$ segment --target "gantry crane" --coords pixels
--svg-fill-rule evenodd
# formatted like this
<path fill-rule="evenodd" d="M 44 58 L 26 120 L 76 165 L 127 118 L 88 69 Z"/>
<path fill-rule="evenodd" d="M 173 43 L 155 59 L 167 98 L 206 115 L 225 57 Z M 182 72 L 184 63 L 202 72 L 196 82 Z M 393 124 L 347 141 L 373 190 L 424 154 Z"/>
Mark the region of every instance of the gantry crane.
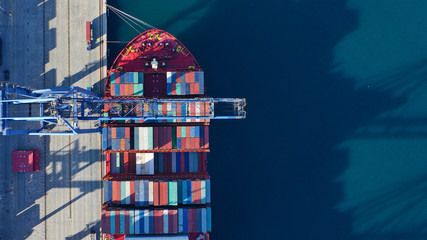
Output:
<path fill-rule="evenodd" d="M 109 98 L 104 98 L 98 93 L 75 86 L 35 90 L 3 81 L 0 85 L 0 132 L 4 135 L 24 134 L 33 135 L 73 135 L 78 134 L 100 132 L 101 121 L 122 120 L 136 120 L 153 121 L 179 119 L 183 120 L 194 119 L 241 119 L 246 117 L 245 107 L 246 103 L 245 99 L 231 98 L 206 98 L 176 99 L 172 98 L 164 99 L 156 99 L 134 98 L 127 99 Z M 171 109 L 168 115 L 158 111 L 157 105 L 171 103 L 175 106 L 178 103 L 185 104 L 208 103 L 209 111 L 202 114 L 196 115 L 189 112 L 183 116 L 175 114 L 179 109 Z M 26 129 L 22 129 L 22 124 L 16 124 L 16 121 L 35 122 L 40 124 L 27 124 Z M 92 121 L 85 130 L 79 127 L 80 121 Z M 113 107 L 119 104 L 127 106 L 127 111 L 118 111 Z M 104 114 L 105 109 L 115 114 Z"/>

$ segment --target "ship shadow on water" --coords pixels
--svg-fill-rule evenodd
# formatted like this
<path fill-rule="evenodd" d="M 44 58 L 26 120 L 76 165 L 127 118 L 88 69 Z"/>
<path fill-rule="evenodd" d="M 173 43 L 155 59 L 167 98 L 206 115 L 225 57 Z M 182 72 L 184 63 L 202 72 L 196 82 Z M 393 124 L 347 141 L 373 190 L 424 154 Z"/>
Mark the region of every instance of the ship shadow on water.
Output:
<path fill-rule="evenodd" d="M 335 208 L 340 212 L 352 214 L 351 229 L 352 239 L 376 240 L 381 239 L 425 239 L 427 235 L 425 225 L 427 221 L 426 212 L 427 203 L 425 191 L 427 186 L 426 153 L 425 147 L 427 143 L 427 111 L 424 106 L 427 101 L 427 85 L 424 80 L 427 70 L 425 43 L 427 39 L 422 22 L 427 3 L 423 1 L 414 1 L 412 5 L 401 4 L 397 2 L 391 3 L 384 1 L 350 1 L 353 9 L 361 10 L 362 25 L 342 39 L 335 50 L 334 71 L 353 79 L 356 90 L 389 96 L 387 99 L 373 99 L 368 104 L 377 105 L 379 111 L 371 117 L 363 119 L 349 136 L 336 146 L 337 149 L 344 149 L 348 151 L 348 167 L 337 177 L 337 182 L 343 184 L 343 197 Z M 395 107 L 382 109 L 384 102 L 391 99 L 395 102 Z"/>
<path fill-rule="evenodd" d="M 376 172 L 365 170 L 381 168 L 381 164 L 374 166 L 370 163 L 361 164 L 354 160 L 375 154 L 368 147 L 362 157 L 355 157 L 355 150 L 341 147 L 349 139 L 361 137 L 363 128 L 377 122 L 381 125 L 379 117 L 405 106 L 410 97 L 425 86 L 421 78 L 425 66 L 423 61 L 390 71 L 369 87 L 360 87 L 353 77 L 335 71 L 335 53 L 337 44 L 360 27 L 360 12 L 356 9 L 347 7 L 349 2 L 336 0 L 323 5 L 315 1 L 293 1 L 273 2 L 269 5 L 255 1 L 247 1 L 244 5 L 226 1 L 216 1 L 210 12 L 194 26 L 182 34 L 181 40 L 191 51 L 205 71 L 209 96 L 226 96 L 247 97 L 248 119 L 237 122 L 214 122 L 211 126 L 211 150 L 208 167 L 212 178 L 213 237 L 224 239 L 266 239 L 278 237 L 282 239 L 376 239 L 418 238 L 425 235 L 419 233 L 424 220 L 420 218 L 416 225 L 405 229 L 404 220 L 395 218 L 406 212 L 409 219 L 414 210 L 424 206 L 424 177 L 402 178 L 400 182 L 383 186 L 379 183 L 374 191 L 379 193 L 356 205 L 351 205 L 352 192 L 361 193 L 356 198 L 366 199 L 363 193 L 364 186 L 375 185 L 368 177 Z M 419 127 L 397 118 L 403 129 L 412 128 L 412 133 L 424 137 Z M 386 117 L 381 124 L 393 128 L 396 123 Z M 377 226 L 366 221 L 380 215 L 382 219 Z M 390 133 L 374 132 L 376 138 L 387 138 Z M 390 169 L 382 170 L 384 177 L 394 177 Z M 400 224 L 395 231 L 384 232 L 383 230 Z M 386 197 L 395 198 L 404 202 L 400 205 L 394 200 Z M 383 155 L 378 162 L 388 161 Z M 419 117 L 408 121 L 424 121 Z M 203 38 L 195 38 L 195 33 Z M 408 82 L 408 74 L 412 80 Z"/>

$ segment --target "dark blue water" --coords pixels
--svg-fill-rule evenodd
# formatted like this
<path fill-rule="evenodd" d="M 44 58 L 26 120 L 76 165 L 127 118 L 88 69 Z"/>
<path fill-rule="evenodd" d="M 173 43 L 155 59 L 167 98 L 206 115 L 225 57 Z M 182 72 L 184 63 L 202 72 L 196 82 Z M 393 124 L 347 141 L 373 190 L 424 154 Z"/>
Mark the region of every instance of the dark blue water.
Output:
<path fill-rule="evenodd" d="M 398 1 L 291 0 L 245 1 L 214 0 L 206 1 L 143 1 L 117 0 L 108 2 L 114 6 L 173 34 L 192 52 L 205 72 L 208 95 L 214 97 L 243 97 L 247 99 L 247 120 L 214 121 L 211 126 L 211 152 L 208 156 L 208 166 L 212 181 L 213 239 L 280 239 L 303 240 L 382 239 L 422 239 L 426 238 L 427 208 L 426 193 L 427 167 L 426 113 L 424 105 L 427 100 L 424 81 L 426 69 L 427 49 L 423 46 L 427 39 L 423 26 L 426 1 L 414 1 L 409 4 Z M 109 40 L 130 41 L 137 33 L 110 13 L 108 30 Z M 109 63 L 123 46 L 111 45 Z"/>

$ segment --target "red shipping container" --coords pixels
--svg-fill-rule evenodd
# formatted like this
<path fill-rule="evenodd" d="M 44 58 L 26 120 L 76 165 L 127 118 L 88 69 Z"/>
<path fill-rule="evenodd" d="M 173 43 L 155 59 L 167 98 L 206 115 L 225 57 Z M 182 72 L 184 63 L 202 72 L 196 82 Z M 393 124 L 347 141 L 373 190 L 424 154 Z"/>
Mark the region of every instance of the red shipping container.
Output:
<path fill-rule="evenodd" d="M 167 103 L 162 103 L 162 114 L 165 116 L 167 116 Z"/>
<path fill-rule="evenodd" d="M 130 127 L 125 127 L 125 137 L 126 139 L 130 139 Z"/>
<path fill-rule="evenodd" d="M 154 219 L 155 217 L 154 227 L 155 229 L 154 228 L 155 233 L 159 234 L 163 233 L 163 210 L 154 210 Z"/>
<path fill-rule="evenodd" d="M 130 181 L 130 204 L 135 204 L 135 181 Z"/>
<path fill-rule="evenodd" d="M 185 145 L 186 149 L 191 149 L 192 148 L 191 141 L 191 137 L 186 137 L 185 140 Z"/>
<path fill-rule="evenodd" d="M 191 83 L 189 84 L 190 88 L 190 94 L 195 94 L 196 90 L 195 92 L 195 83 Z"/>
<path fill-rule="evenodd" d="M 159 137 L 159 132 L 157 127 L 153 127 L 153 148 L 154 150 L 158 150 L 159 149 L 159 145 L 158 141 Z"/>
<path fill-rule="evenodd" d="M 168 213 L 168 232 L 171 233 L 177 233 L 178 231 L 178 214 L 178 210 L 169 210 Z"/>
<path fill-rule="evenodd" d="M 178 116 L 182 116 L 182 112 L 181 103 L 176 103 L 177 113 L 176 115 Z"/>
<path fill-rule="evenodd" d="M 102 231 L 103 233 L 107 233 L 107 234 L 111 232 L 110 225 L 110 213 L 111 212 L 103 210 L 105 211 L 102 211 Z"/>
<path fill-rule="evenodd" d="M 110 84 L 110 92 L 111 96 L 115 96 L 115 84 Z"/>
<path fill-rule="evenodd" d="M 120 211 L 114 211 L 115 215 L 114 219 L 115 221 L 115 233 L 120 233 Z"/>
<path fill-rule="evenodd" d="M 168 206 L 168 182 L 160 182 L 160 205 L 166 206 L 167 204 Z"/>
<path fill-rule="evenodd" d="M 134 94 L 135 92 L 135 84 L 129 84 L 130 86 L 130 95 L 136 95 Z"/>
<path fill-rule="evenodd" d="M 120 83 L 120 74 L 121 73 L 117 72 L 115 74 L 115 81 L 116 85 L 118 83 Z"/>
<path fill-rule="evenodd" d="M 106 173 L 109 174 L 111 172 L 110 159 L 110 153 L 105 153 L 104 157 L 105 156 L 106 169 Z"/>
<path fill-rule="evenodd" d="M 126 84 L 125 89 L 126 95 L 129 96 L 130 94 L 130 84 Z"/>
<path fill-rule="evenodd" d="M 125 152 L 124 154 L 123 152 L 124 164 L 124 173 L 128 173 L 129 171 L 129 153 Z"/>
<path fill-rule="evenodd" d="M 129 234 L 130 232 L 130 220 L 129 211 L 127 210 L 124 211 L 125 219 L 125 234 Z"/>
<path fill-rule="evenodd" d="M 187 137 L 186 141 L 186 145 L 187 149 L 192 149 L 193 148 L 192 141 L 193 138 L 189 137 Z"/>
<path fill-rule="evenodd" d="M 187 126 L 185 127 L 186 135 L 187 138 L 191 136 L 191 127 L 189 126 Z"/>
<path fill-rule="evenodd" d="M 116 138 L 116 129 L 117 128 L 113 127 L 111 129 L 111 136 L 112 134 L 111 138 L 114 139 Z"/>
<path fill-rule="evenodd" d="M 208 115 L 210 111 L 209 107 L 209 103 L 205 102 L 205 103 L 200 104 L 204 106 L 202 107 L 201 105 L 201 107 L 203 110 L 203 114 L 201 115 L 206 116 Z"/>
<path fill-rule="evenodd" d="M 186 153 L 182 152 L 178 154 L 180 154 L 180 172 L 185 172 L 185 154 Z"/>
<path fill-rule="evenodd" d="M 136 154 L 134 153 L 129 153 L 129 170 L 128 168 L 129 173 L 136 173 Z"/>
<path fill-rule="evenodd" d="M 194 139 L 194 147 L 196 148 L 200 148 L 200 139 L 202 138 L 197 137 L 195 138 Z"/>
<path fill-rule="evenodd" d="M 188 231 L 189 233 L 193 232 L 193 224 L 192 226 L 193 218 L 192 209 L 190 208 L 188 209 L 187 210 L 187 223 Z"/>
<path fill-rule="evenodd" d="M 175 137 L 180 138 L 181 138 L 181 128 L 183 127 L 180 126 L 178 126 L 176 127 L 177 131 L 176 130 L 177 136 Z"/>
<path fill-rule="evenodd" d="M 208 126 L 204 126 L 204 135 L 203 144 L 203 148 L 209 148 L 209 130 Z"/>
<path fill-rule="evenodd" d="M 122 96 L 126 95 L 125 84 L 120 84 L 120 95 Z"/>
<path fill-rule="evenodd" d="M 201 145 L 197 143 L 199 140 L 199 138 L 193 137 L 191 140 L 191 144 L 192 148 L 196 149 L 200 147 L 198 146 Z"/>
<path fill-rule="evenodd" d="M 125 83 L 121 83 L 120 86 L 120 94 L 121 96 L 125 96 L 127 93 L 126 84 Z"/>
<path fill-rule="evenodd" d="M 182 137 L 184 138 L 181 138 L 181 149 L 186 149 L 186 138 Z"/>
<path fill-rule="evenodd" d="M 116 181 L 113 181 L 112 184 L 112 190 L 113 196 L 112 194 L 113 200 L 112 198 L 113 203 L 120 203 L 121 201 L 121 186 L 120 182 Z"/>
<path fill-rule="evenodd" d="M 198 83 L 193 83 L 194 87 L 194 94 L 200 94 L 200 84 Z"/>
<path fill-rule="evenodd" d="M 159 204 L 159 182 L 154 182 L 153 185 L 153 194 L 154 194 L 153 198 L 154 202 L 154 206 L 158 206 Z"/>
<path fill-rule="evenodd" d="M 186 82 L 189 83 L 194 83 L 195 81 L 195 74 L 194 72 L 191 72 L 187 73 L 185 77 L 186 77 Z"/>

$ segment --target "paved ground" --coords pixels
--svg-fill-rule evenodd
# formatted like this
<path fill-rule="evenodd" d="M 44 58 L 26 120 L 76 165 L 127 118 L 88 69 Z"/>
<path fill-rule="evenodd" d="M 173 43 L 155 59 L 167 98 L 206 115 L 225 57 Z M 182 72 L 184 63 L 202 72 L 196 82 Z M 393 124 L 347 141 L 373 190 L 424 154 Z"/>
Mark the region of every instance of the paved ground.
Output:
<path fill-rule="evenodd" d="M 100 158 L 100 134 L 92 134 L 70 137 L 0 136 L 0 210 L 0 239 L 90 239 L 89 233 L 92 228 L 96 230 L 99 240 L 101 200 L 100 179 L 102 175 L 102 166 Z M 102 40 L 106 38 L 106 26 L 102 21 L 105 17 L 103 0 L 0 0 L 0 7 L 7 11 L 0 10 L 0 36 L 3 40 L 3 64 L 0 68 L 0 73 L 5 69 L 9 69 L 12 82 L 35 88 L 45 88 L 74 85 L 85 88 L 90 86 L 99 91 L 100 87 L 99 81 L 105 77 L 106 69 L 106 46 Z M 40 153 L 40 173 L 11 173 L 11 151 L 16 149 L 38 149 Z M 85 21 L 92 21 L 94 30 L 93 50 L 87 52 L 85 38 Z M 12 17 L 6 12 L 12 10 Z M 4 76 L 0 74 L 0 81 Z"/>

